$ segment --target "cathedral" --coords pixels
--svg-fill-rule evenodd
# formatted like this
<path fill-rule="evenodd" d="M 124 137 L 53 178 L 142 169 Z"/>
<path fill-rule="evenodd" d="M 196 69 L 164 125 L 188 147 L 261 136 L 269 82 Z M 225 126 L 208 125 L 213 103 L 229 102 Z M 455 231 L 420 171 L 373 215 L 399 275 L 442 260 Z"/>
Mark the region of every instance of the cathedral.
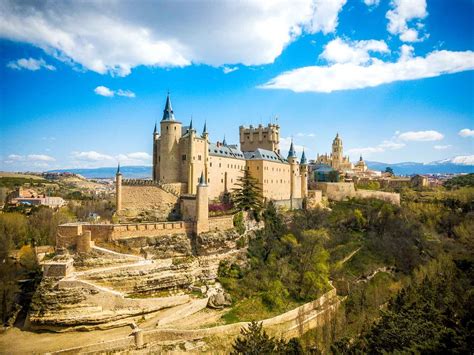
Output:
<path fill-rule="evenodd" d="M 299 160 L 292 143 L 287 158 L 283 157 L 280 152 L 280 128 L 277 124 L 260 125 L 256 127 L 239 126 L 240 146 L 236 144 L 228 144 L 225 139 L 221 142 L 212 143 L 205 123 L 200 134 L 193 126 L 192 120 L 187 127 L 177 120 L 173 111 L 169 94 L 168 94 L 159 128 L 155 125 L 153 136 L 153 182 L 160 184 L 172 184 L 184 194 L 195 195 L 197 187 L 201 177 L 208 187 L 208 196 L 210 200 L 216 200 L 238 187 L 238 182 L 246 169 L 257 180 L 262 192 L 264 199 L 278 201 L 288 201 L 301 200 L 307 196 L 308 165 L 304 152 Z"/>
<path fill-rule="evenodd" d="M 342 140 L 338 133 L 332 143 L 332 152 L 329 156 L 328 154 L 320 155 L 318 154 L 317 158 L 315 162 L 318 165 L 326 165 L 330 167 L 334 170 L 341 172 L 345 172 L 352 171 L 354 168 L 353 164 L 350 161 L 348 156 L 343 156 L 343 145 Z M 363 161 L 361 156 L 362 163 Z"/>

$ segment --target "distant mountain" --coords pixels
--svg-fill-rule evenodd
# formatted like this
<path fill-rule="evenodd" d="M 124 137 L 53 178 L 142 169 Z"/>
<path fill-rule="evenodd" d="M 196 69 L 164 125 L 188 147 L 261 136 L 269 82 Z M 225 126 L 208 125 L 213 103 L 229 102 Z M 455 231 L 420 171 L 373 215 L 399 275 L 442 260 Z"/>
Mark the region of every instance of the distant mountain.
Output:
<path fill-rule="evenodd" d="M 397 175 L 427 174 L 468 173 L 474 173 L 474 156 L 459 156 L 449 159 L 441 160 L 428 163 L 406 162 L 396 163 L 392 164 L 380 162 L 366 161 L 369 169 L 374 170 L 384 171 L 386 167 L 391 167 Z M 105 167 L 103 168 L 77 169 L 65 169 L 53 170 L 50 172 L 68 172 L 78 174 L 88 178 L 114 178 L 116 171 L 116 167 Z M 120 168 L 124 178 L 151 178 L 152 174 L 152 166 L 124 166 Z"/>
<path fill-rule="evenodd" d="M 395 163 L 391 164 L 387 163 L 367 161 L 368 168 L 372 170 L 377 170 L 384 171 L 386 167 L 391 167 L 396 175 L 428 174 L 437 174 L 474 173 L 474 156 L 458 156 L 451 158 L 427 163 L 407 162 Z"/>
<path fill-rule="evenodd" d="M 116 173 L 117 167 L 102 167 L 104 168 L 74 169 L 64 169 L 52 170 L 48 172 L 68 172 L 81 175 L 86 178 L 114 178 Z M 122 174 L 124 178 L 152 178 L 152 166 L 124 166 L 120 168 Z"/>

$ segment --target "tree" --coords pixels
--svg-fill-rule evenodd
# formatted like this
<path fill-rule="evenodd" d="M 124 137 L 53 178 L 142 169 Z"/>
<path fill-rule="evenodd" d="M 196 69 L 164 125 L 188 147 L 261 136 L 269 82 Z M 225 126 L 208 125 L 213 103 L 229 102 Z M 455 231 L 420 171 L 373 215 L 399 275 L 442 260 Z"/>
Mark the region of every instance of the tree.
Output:
<path fill-rule="evenodd" d="M 394 175 L 394 172 L 392 168 L 390 167 L 386 167 L 385 172 L 386 173 L 391 174 L 389 175 Z"/>
<path fill-rule="evenodd" d="M 248 328 L 242 328 L 240 333 L 242 335 L 237 338 L 232 346 L 233 350 L 231 354 L 259 355 L 260 354 L 285 354 L 298 355 L 304 353 L 302 346 L 297 338 L 292 338 L 287 342 L 283 339 L 278 340 L 272 337 L 269 337 L 266 332 L 262 328 L 262 323 L 254 321 L 248 324 Z"/>
<path fill-rule="evenodd" d="M 249 171 L 245 170 L 243 176 L 238 179 L 237 185 L 238 187 L 233 190 L 234 194 L 233 200 L 236 208 L 241 211 L 252 211 L 257 214 L 259 213 L 262 207 L 262 196 L 261 189 L 258 185 L 258 181 L 250 175 Z"/>

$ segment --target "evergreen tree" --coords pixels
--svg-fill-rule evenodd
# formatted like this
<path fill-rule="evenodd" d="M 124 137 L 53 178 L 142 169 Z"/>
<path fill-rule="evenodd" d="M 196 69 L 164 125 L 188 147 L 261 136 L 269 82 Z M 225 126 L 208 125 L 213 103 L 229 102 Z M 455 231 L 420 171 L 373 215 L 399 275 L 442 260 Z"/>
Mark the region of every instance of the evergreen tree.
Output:
<path fill-rule="evenodd" d="M 256 214 L 258 214 L 262 207 L 262 196 L 261 189 L 258 185 L 257 180 L 253 178 L 250 174 L 248 170 L 245 170 L 243 176 L 239 178 L 237 184 L 238 188 L 234 189 L 234 195 L 233 200 L 236 208 L 241 211 L 252 211 Z"/>

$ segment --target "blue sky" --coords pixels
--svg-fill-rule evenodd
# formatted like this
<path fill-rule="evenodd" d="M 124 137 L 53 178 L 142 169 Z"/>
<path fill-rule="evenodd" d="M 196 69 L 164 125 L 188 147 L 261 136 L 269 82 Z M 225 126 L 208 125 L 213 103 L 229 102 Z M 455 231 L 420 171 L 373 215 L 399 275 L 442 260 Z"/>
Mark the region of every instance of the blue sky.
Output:
<path fill-rule="evenodd" d="M 292 136 L 299 151 L 304 146 L 309 158 L 328 151 L 337 131 L 342 136 L 346 153 L 355 161 L 361 153 L 368 160 L 391 163 L 405 161 L 427 162 L 461 156 L 458 161 L 474 165 L 474 70 L 473 2 L 469 0 L 444 1 L 404 0 L 307 0 L 268 2 L 251 0 L 242 2 L 187 2 L 157 1 L 79 3 L 72 1 L 50 2 L 0 2 L 0 53 L 1 131 L 0 170 L 44 170 L 59 168 L 113 166 L 120 160 L 125 165 L 150 164 L 153 126 L 161 117 L 167 91 L 170 91 L 176 118 L 187 125 L 192 116 L 194 125 L 200 130 L 206 120 L 211 139 L 237 143 L 239 125 L 266 124 L 277 117 L 281 127 L 282 149 L 286 151 Z"/>

